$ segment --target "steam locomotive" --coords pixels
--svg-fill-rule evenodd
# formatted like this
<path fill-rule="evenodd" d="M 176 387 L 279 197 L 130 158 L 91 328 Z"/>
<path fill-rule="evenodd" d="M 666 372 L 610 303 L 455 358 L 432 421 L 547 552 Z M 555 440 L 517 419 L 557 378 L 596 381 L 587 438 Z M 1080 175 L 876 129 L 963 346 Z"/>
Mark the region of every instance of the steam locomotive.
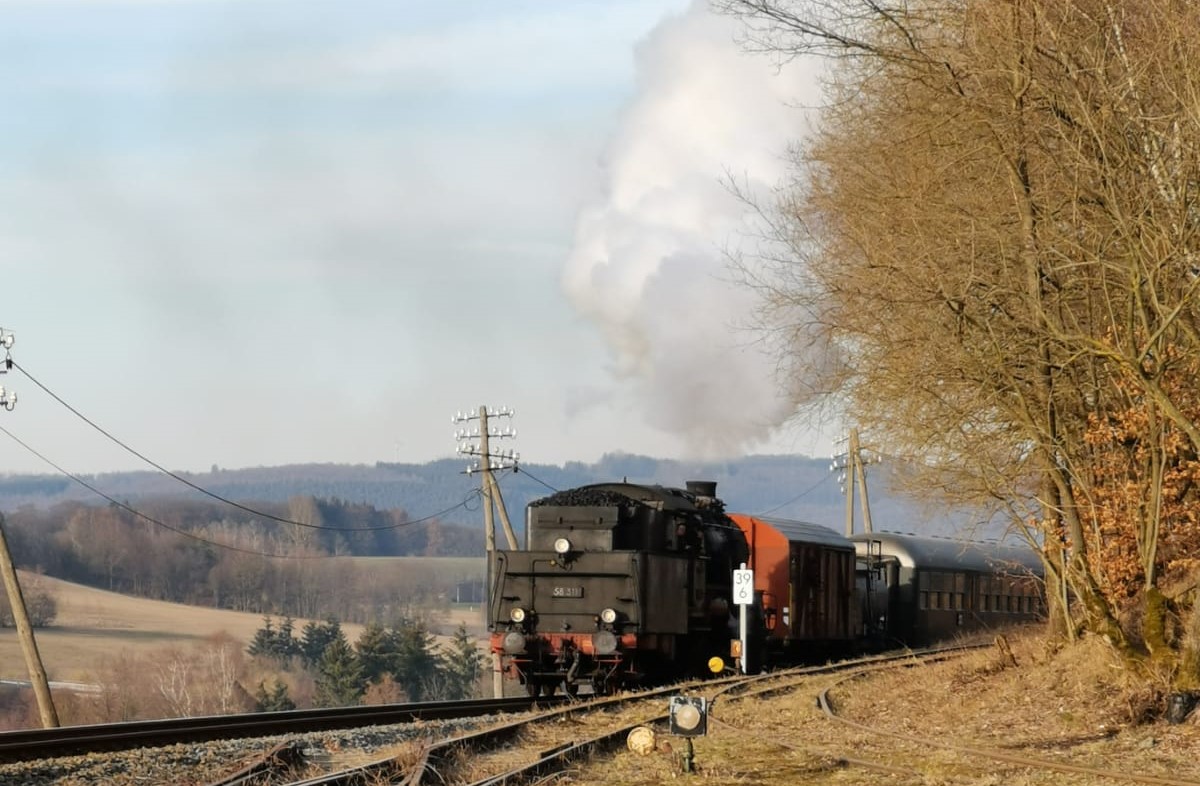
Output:
<path fill-rule="evenodd" d="M 755 570 L 755 602 L 749 606 L 746 670 L 841 656 L 884 643 L 913 642 L 1003 622 L 1035 619 L 1042 610 L 1036 577 L 1039 566 L 1031 553 L 1008 550 L 999 557 L 984 545 L 950 547 L 918 538 L 884 533 L 846 538 L 820 525 L 727 513 L 712 482 L 690 481 L 684 489 L 624 482 L 595 484 L 559 492 L 528 505 L 524 549 L 493 551 L 490 562 L 488 618 L 492 651 L 498 655 L 507 677 L 519 681 L 531 695 L 550 694 L 560 687 L 572 694 L 585 684 L 597 693 L 722 670 L 740 653 L 732 581 L 734 570 L 744 565 Z"/>
<path fill-rule="evenodd" d="M 617 686 L 701 672 L 710 658 L 727 655 L 734 633 L 730 626 L 732 572 L 750 557 L 744 534 L 725 513 L 712 483 L 692 482 L 684 489 L 622 483 L 596 484 L 562 492 L 531 503 L 527 510 L 525 550 L 493 552 L 489 576 L 490 589 L 489 620 L 493 651 L 500 652 L 508 674 L 520 680 L 530 693 L 551 692 L 560 684 L 569 692 L 586 683 L 599 693 Z"/>

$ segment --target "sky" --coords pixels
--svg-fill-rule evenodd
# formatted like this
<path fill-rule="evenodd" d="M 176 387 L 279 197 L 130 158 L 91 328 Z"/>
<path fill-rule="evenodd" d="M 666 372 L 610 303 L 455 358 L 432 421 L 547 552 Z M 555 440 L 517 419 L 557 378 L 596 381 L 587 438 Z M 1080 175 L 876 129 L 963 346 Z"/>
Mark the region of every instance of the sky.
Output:
<path fill-rule="evenodd" d="M 787 146 L 801 136 L 817 85 L 811 65 L 780 66 L 738 49 L 736 21 L 711 14 L 702 0 L 469 0 L 453 3 L 424 0 L 0 0 L 0 326 L 14 335 L 13 368 L 0 381 L 19 401 L 0 421 L 21 443 L 0 435 L 0 473 L 53 472 L 34 451 L 73 473 L 94 473 L 147 468 L 55 399 L 158 463 L 180 472 L 302 463 L 423 462 L 455 454 L 453 414 L 483 405 L 512 408 L 517 438 L 504 441 L 528 463 L 591 461 L 614 451 L 696 460 L 760 453 L 829 454 L 835 430 L 788 425 L 793 408 L 747 320 L 754 305 L 748 291 L 733 284 L 725 255 L 754 230 L 749 212 L 726 185 L 730 177 L 762 196 L 785 180 Z"/>

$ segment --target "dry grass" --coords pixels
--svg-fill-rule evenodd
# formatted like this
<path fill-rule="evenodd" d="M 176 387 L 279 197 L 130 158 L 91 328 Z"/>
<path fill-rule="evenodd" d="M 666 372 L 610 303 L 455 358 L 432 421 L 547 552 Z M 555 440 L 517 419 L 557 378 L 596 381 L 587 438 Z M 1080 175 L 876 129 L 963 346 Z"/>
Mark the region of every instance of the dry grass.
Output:
<path fill-rule="evenodd" d="M 1181 726 L 1145 721 L 1147 710 L 1162 711 L 1161 695 L 1127 677 L 1105 643 L 1089 639 L 1069 647 L 1052 646 L 1039 634 L 1029 632 L 1009 637 L 1015 663 L 994 646 L 948 663 L 922 665 L 854 680 L 835 687 L 830 694 L 839 715 L 871 727 L 891 730 L 933 741 L 1002 750 L 1099 769 L 1109 769 L 1200 781 L 1200 713 Z M 1029 771 L 996 760 L 979 767 L 931 743 L 916 744 L 873 734 L 826 719 L 816 706 L 815 695 L 833 679 L 815 679 L 786 697 L 716 705 L 708 736 L 695 741 L 696 773 L 686 778 L 715 786 L 807 784 L 979 784 L 985 786 L 1032 786 L 1036 784 L 1074 784 L 1085 786 L 1114 783 L 1094 776 Z M 593 763 L 560 782 L 591 786 L 639 786 L 681 779 L 682 740 L 660 734 L 658 751 L 645 757 L 623 751 L 612 760 Z M 845 757 L 887 761 L 899 771 L 887 773 L 839 763 Z"/>
<path fill-rule="evenodd" d="M 245 644 L 263 624 L 263 615 L 170 603 L 114 593 L 22 571 L 19 576 L 24 588 L 43 587 L 57 600 L 58 614 L 52 626 L 34 632 L 50 680 L 85 683 L 93 677 L 100 658 L 122 654 L 137 656 L 170 647 L 186 646 L 222 633 Z M 28 676 L 15 629 L 0 629 L 0 679 L 27 680 Z M 460 623 L 475 637 L 486 635 L 482 608 L 462 605 L 434 617 L 441 633 L 450 635 Z M 436 558 L 439 565 L 444 561 L 448 571 L 467 571 L 476 565 L 478 559 Z M 345 622 L 342 627 L 351 642 L 356 641 L 364 626 Z M 409 558 L 356 558 L 359 562 L 392 560 L 401 569 Z M 307 620 L 296 620 L 297 635 Z M 434 637 L 441 643 L 449 642 L 449 635 Z"/>
<path fill-rule="evenodd" d="M 101 658 L 126 653 L 137 655 L 175 645 L 185 646 L 223 632 L 239 641 L 248 642 L 263 623 L 263 615 L 189 606 L 133 597 L 21 572 L 21 582 L 26 586 L 41 585 L 53 594 L 58 604 L 58 615 L 52 627 L 35 630 L 35 638 L 49 677 L 60 681 L 87 681 Z M 0 628 L 0 679 L 28 679 L 25 664 L 15 630 Z M 363 626 L 347 624 L 342 627 L 353 642 Z"/>

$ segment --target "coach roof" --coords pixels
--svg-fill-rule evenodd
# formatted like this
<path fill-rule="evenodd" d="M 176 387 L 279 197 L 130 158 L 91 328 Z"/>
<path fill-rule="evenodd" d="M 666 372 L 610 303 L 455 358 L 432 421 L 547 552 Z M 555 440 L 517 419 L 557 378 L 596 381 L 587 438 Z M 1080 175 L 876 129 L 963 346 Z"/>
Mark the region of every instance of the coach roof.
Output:
<path fill-rule="evenodd" d="M 850 540 L 828 527 L 808 522 L 763 516 L 754 516 L 747 514 L 731 514 L 736 518 L 740 517 L 749 520 L 755 520 L 766 524 L 777 531 L 789 542 L 807 543 L 850 550 L 855 546 Z"/>
<path fill-rule="evenodd" d="M 1041 575 L 1043 570 L 1040 558 L 1032 549 L 1025 545 L 1004 544 L 996 542 L 974 541 L 888 532 L 856 533 L 851 537 L 860 556 L 868 554 L 868 542 L 879 541 L 883 558 L 894 557 L 902 567 L 935 570 L 962 570 L 991 572 L 1006 570 L 1016 573 L 1030 572 Z"/>

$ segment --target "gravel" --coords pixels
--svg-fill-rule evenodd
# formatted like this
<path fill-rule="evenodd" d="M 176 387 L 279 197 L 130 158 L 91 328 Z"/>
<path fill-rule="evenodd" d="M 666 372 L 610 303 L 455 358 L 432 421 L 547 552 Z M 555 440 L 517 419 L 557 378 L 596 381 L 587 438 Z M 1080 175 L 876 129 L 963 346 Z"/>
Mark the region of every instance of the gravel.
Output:
<path fill-rule="evenodd" d="M 478 718 L 365 727 L 354 729 L 218 741 L 62 757 L 51 759 L 0 765 L 0 783 L 27 786 L 90 786 L 100 783 L 116 786 L 145 786 L 149 784 L 200 784 L 213 782 L 253 762 L 276 745 L 299 742 L 308 761 L 328 760 L 330 751 L 337 751 L 341 757 L 352 751 L 365 755 L 374 754 L 408 741 L 453 736 L 477 727 L 481 722 Z"/>

